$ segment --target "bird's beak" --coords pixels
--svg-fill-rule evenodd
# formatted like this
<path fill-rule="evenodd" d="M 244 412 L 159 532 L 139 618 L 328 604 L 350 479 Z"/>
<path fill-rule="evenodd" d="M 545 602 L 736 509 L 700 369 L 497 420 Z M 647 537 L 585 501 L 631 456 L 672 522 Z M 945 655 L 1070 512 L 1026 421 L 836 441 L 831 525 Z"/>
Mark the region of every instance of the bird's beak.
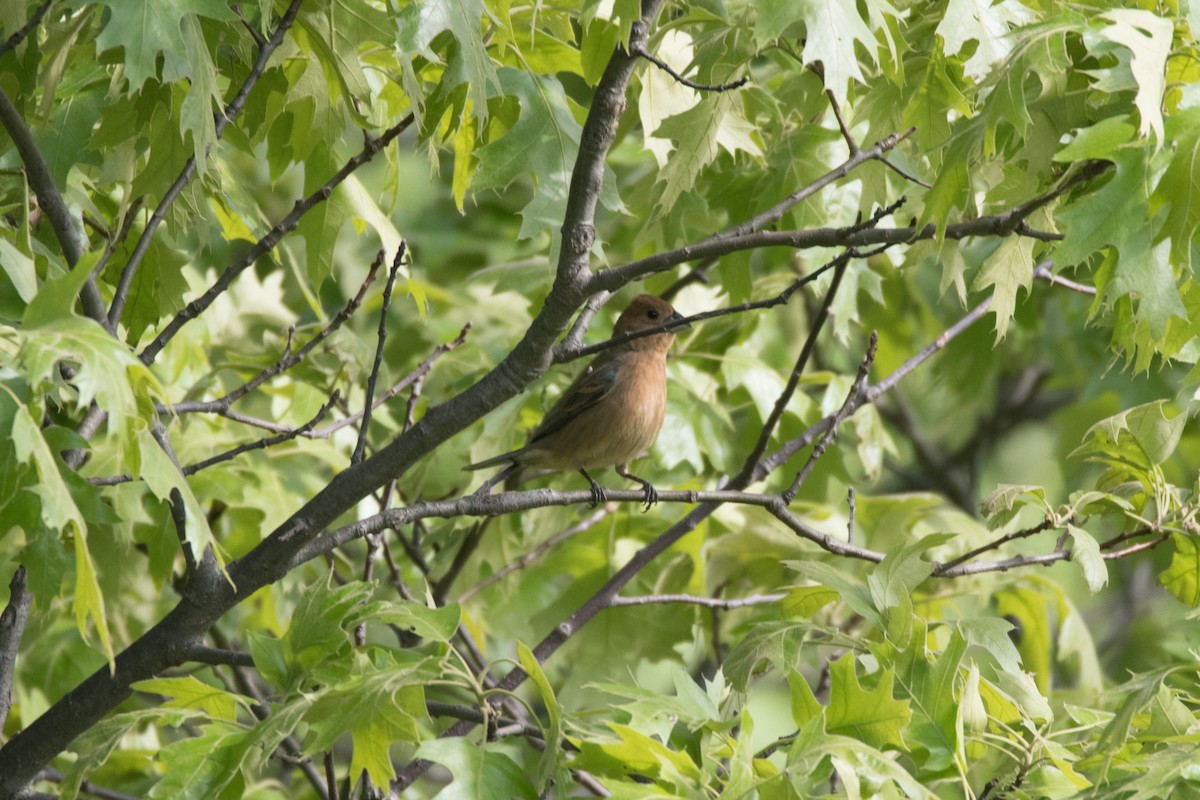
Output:
<path fill-rule="evenodd" d="M 679 312 L 675 311 L 666 319 L 666 323 L 677 323 L 685 319 Z M 670 330 L 679 330 L 690 329 L 691 325 L 687 323 L 673 326 Z"/>

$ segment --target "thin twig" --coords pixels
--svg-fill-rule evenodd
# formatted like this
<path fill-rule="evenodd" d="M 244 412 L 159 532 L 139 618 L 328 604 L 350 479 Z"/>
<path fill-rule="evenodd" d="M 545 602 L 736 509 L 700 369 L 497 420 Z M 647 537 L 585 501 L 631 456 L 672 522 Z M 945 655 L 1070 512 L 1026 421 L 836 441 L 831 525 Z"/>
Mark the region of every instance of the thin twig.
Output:
<path fill-rule="evenodd" d="M 631 52 L 635 55 L 645 59 L 661 69 L 679 83 L 697 91 L 724 92 L 739 88 L 749 83 L 749 75 L 731 82 L 720 84 L 701 84 L 685 78 L 668 64 L 648 51 L 644 45 L 638 44 L 633 47 Z"/>
<path fill-rule="evenodd" d="M 582 338 L 589 327 L 600 307 L 611 297 L 611 293 L 607 291 L 602 291 L 589 298 L 577 316 L 575 321 L 567 334 L 555 348 L 556 359 L 559 352 L 568 353 L 583 349 Z"/>
<path fill-rule="evenodd" d="M 453 340 L 436 346 L 429 356 L 374 402 L 373 407 L 377 408 L 397 395 L 407 387 L 414 386 L 425 378 L 434 364 L 442 355 L 455 349 L 464 343 L 471 329 L 471 323 L 468 321 Z M 361 418 L 363 412 L 359 411 L 313 432 L 311 438 L 327 438 L 337 431 L 354 423 Z"/>
<path fill-rule="evenodd" d="M 244 453 L 261 449 L 268 449 L 284 442 L 300 437 L 308 437 L 314 426 L 322 420 L 340 397 L 339 390 L 335 389 L 332 395 L 309 421 L 296 428 L 280 426 L 282 433 L 243 444 L 193 464 L 181 467 L 182 475 L 189 476 L 220 463 L 229 461 Z M 102 486 L 114 485 L 136 480 L 130 473 L 114 476 L 90 477 L 86 479 L 90 484 Z M 223 416 L 232 417 L 232 411 Z"/>
<path fill-rule="evenodd" d="M 0 58 L 12 50 L 25 40 L 32 31 L 40 22 L 52 4 L 52 0 L 45 0 L 34 12 L 27 22 L 0 45 Z"/>
<path fill-rule="evenodd" d="M 846 249 L 831 262 L 835 269 L 833 278 L 818 312 L 811 321 L 809 333 L 799 353 L 784 389 L 780 394 L 761 429 L 757 441 L 746 458 L 738 479 L 734 480 L 734 485 L 749 485 L 753 473 L 758 470 L 764 453 L 786 408 L 792 399 L 814 350 L 816 341 L 828 318 L 828 313 L 849 262 L 854 255 L 854 250 Z"/>
<path fill-rule="evenodd" d="M 787 596 L 779 592 L 778 594 L 755 595 L 739 598 L 727 599 L 681 594 L 662 594 L 627 597 L 618 596 L 611 599 L 610 607 L 634 606 L 656 604 L 687 604 L 703 606 L 712 609 L 728 610 L 777 602 Z"/>
<path fill-rule="evenodd" d="M 664 332 L 682 330 L 700 322 L 735 314 L 787 305 L 791 297 L 799 288 L 816 280 L 849 256 L 842 254 L 808 274 L 795 280 L 777 295 L 762 300 L 745 302 L 736 305 L 694 314 L 668 323 L 626 334 L 584 347 L 567 349 L 568 340 L 564 339 L 554 350 L 554 363 L 563 363 L 591 356 L 608 349 L 620 346 L 630 341 Z"/>
<path fill-rule="evenodd" d="M 852 405 L 851 412 L 864 403 L 873 403 L 880 397 L 893 389 L 901 380 L 942 349 L 983 316 L 992 302 L 990 296 L 979 304 L 938 337 L 935 341 L 907 360 L 898 368 L 876 384 L 866 387 Z M 757 481 L 801 450 L 809 446 L 827 429 L 832 417 L 828 415 L 800 435 L 785 443 L 762 461 L 762 468 L 756 474 Z"/>
<path fill-rule="evenodd" d="M 1076 282 L 1065 278 L 1052 272 L 1053 261 L 1049 259 L 1038 264 L 1034 269 L 1033 273 L 1034 277 L 1044 280 L 1052 284 L 1059 285 L 1074 291 L 1094 297 L 1098 291 L 1095 287 Z"/>
<path fill-rule="evenodd" d="M 847 496 L 848 513 L 847 528 L 847 542 L 852 545 L 854 544 L 855 532 L 856 502 L 856 494 L 854 486 L 849 486 Z"/>
<path fill-rule="evenodd" d="M 611 513 L 607 506 L 601 506 L 575 524 L 552 536 L 515 560 L 509 562 L 492 574 L 467 589 L 456 598 L 456 602 L 463 604 L 480 592 L 500 581 L 513 572 L 526 568 L 563 542 L 591 529 L 595 524 Z"/>
<path fill-rule="evenodd" d="M 885 244 L 907 244 L 922 240 L 941 238 L 956 240 L 972 237 L 1021 235 L 1018 229 L 1026 218 L 1076 185 L 1104 174 L 1111 166 L 1111 162 L 1094 162 L 1073 173 L 1054 189 L 1006 211 L 947 225 L 939 230 L 932 222 L 919 228 L 914 225 L 904 227 L 858 229 L 854 226 L 783 231 L 761 231 L 713 237 L 595 273 L 588 286 L 594 290 L 615 290 L 633 281 L 671 269 L 685 262 L 755 249 L 774 247 L 801 249 L 820 247 L 864 247 Z"/>
<path fill-rule="evenodd" d="M 859 145 L 850 132 L 848 127 L 844 119 L 840 106 L 831 90 L 826 89 L 825 93 L 843 138 L 847 145 L 851 156 L 855 156 L 861 152 Z"/>
<path fill-rule="evenodd" d="M 319 188 L 301 200 L 296 201 L 291 211 L 242 255 L 227 267 L 208 290 L 192 301 L 165 325 L 163 329 L 140 353 L 139 358 L 147 365 L 153 363 L 159 353 L 184 325 L 204 312 L 232 283 L 242 272 L 275 247 L 284 236 L 297 228 L 304 215 L 311 209 L 331 196 L 335 188 L 360 167 L 369 161 L 413 123 L 414 115 L 410 113 L 398 123 L 367 143 L 360 152 L 351 158 Z"/>
<path fill-rule="evenodd" d="M 1058 528 L 1053 519 L 1045 519 L 1038 525 L 1022 529 L 1003 535 L 992 541 L 969 551 L 940 565 L 939 570 L 950 570 L 961 564 L 974 560 L 983 554 L 997 549 L 1010 542 L 1030 537 L 1047 530 Z"/>
<path fill-rule="evenodd" d="M 181 491 L 177 488 L 172 488 L 169 495 L 169 510 L 184 559 L 185 563 L 185 581 L 190 579 L 195 574 L 197 567 L 196 556 L 186 535 L 186 519 L 187 511 Z"/>
<path fill-rule="evenodd" d="M 81 794 L 89 795 L 100 800 L 140 800 L 138 797 L 96 785 L 85 779 L 81 781 L 78 789 Z M 61 784 L 64 779 L 63 774 L 52 768 L 47 768 L 40 773 L 39 778 L 55 783 Z M 33 794 L 29 796 L 34 800 L 45 797 L 51 800 L 58 796 L 54 795 Z"/>
<path fill-rule="evenodd" d="M 814 447 L 802 469 L 797 473 L 790 486 L 782 494 L 785 504 L 790 504 L 835 436 L 842 422 L 851 415 L 851 407 L 862 392 L 869 375 L 870 368 L 874 361 L 878 343 L 878 333 L 872 330 L 866 353 L 860 364 L 857 375 L 842 405 L 834 415 L 830 423 Z"/>
<path fill-rule="evenodd" d="M 105 320 L 106 327 L 112 332 L 116 331 L 133 280 L 159 226 L 185 186 L 189 183 L 196 170 L 196 157 L 194 153 L 189 157 L 180 173 L 157 205 L 123 269 Z M 286 32 L 291 28 L 303 0 L 292 0 L 269 40 L 260 43 L 258 56 L 255 63 L 232 100 L 222 111 L 214 116 L 214 139 L 219 141 L 225 129 L 241 111 L 251 90 L 264 73 L 270 57 L 282 42 Z M 211 143 L 205 149 L 205 157 L 211 148 Z M 103 259 L 98 268 L 103 269 Z"/>
<path fill-rule="evenodd" d="M 369 373 L 359 434 L 351 459 L 351 464 L 357 464 L 362 461 L 371 419 L 372 403 L 379 372 L 382 366 L 384 346 L 387 338 L 387 316 L 390 305 L 392 290 L 398 273 L 403 264 L 403 260 L 406 250 L 406 243 L 402 240 L 398 247 L 384 287 L 378 328 L 376 349 L 372 369 Z"/>
<path fill-rule="evenodd" d="M 842 542 L 826 534 L 822 533 L 794 515 L 781 499 L 776 503 L 767 505 L 766 509 L 789 529 L 800 536 L 812 542 L 831 554 L 878 563 L 885 557 L 884 553 L 865 548 L 846 542 Z"/>
<path fill-rule="evenodd" d="M 256 389 L 267 381 L 283 373 L 303 360 L 315 348 L 340 328 L 360 308 L 368 290 L 375 280 L 384 255 L 381 250 L 370 266 L 366 277 L 357 292 L 327 324 L 298 350 L 292 351 L 294 331 L 290 330 L 283 355 L 272 365 L 262 370 L 250 380 L 219 398 L 211 401 L 188 401 L 166 406 L 156 406 L 157 412 L 178 414 L 191 413 L 214 413 L 225 415 L 234 402 Z"/>

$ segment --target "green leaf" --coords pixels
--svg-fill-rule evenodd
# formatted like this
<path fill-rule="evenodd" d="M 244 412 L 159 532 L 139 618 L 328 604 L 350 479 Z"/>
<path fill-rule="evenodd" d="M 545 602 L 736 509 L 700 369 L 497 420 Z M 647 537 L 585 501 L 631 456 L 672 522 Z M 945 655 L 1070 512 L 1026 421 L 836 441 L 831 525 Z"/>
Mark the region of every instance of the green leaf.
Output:
<path fill-rule="evenodd" d="M 802 62 L 807 66 L 819 61 L 823 65 L 825 86 L 841 104 L 845 104 L 849 93 L 849 85 L 852 80 L 860 82 L 864 80 L 856 47 L 861 46 L 870 58 L 874 58 L 878 45 L 872 28 L 882 27 L 884 14 L 894 17 L 898 12 L 885 0 L 872 0 L 865 4 L 871 25 L 860 15 L 857 4 L 842 2 L 825 2 L 821 0 L 804 0 L 791 6 L 804 18 L 806 33 Z"/>
<path fill-rule="evenodd" d="M 871 595 L 863 585 L 827 563 L 811 561 L 783 561 L 784 565 L 806 578 L 838 592 L 842 599 L 854 611 L 863 616 L 879 628 L 885 627 L 884 617 L 874 603 Z"/>
<path fill-rule="evenodd" d="M 115 655 L 105 609 L 105 602 L 87 543 L 87 524 L 59 470 L 59 464 L 27 408 L 18 402 L 12 425 L 12 443 L 17 459 L 34 465 L 40 479 L 34 490 L 41 499 L 42 519 L 50 529 L 73 538 L 75 561 L 75 581 L 73 601 L 77 627 L 83 637 L 88 638 L 88 620 L 94 624 L 101 648 L 111 667 L 115 670 Z M 0 385 L 0 390 L 16 399 L 8 387 Z"/>
<path fill-rule="evenodd" d="M 167 708 L 174 708 L 200 710 L 215 719 L 231 722 L 235 720 L 239 698 L 230 693 L 205 683 L 191 676 L 160 678 L 134 682 L 130 685 L 133 690 L 165 695 L 170 699 L 162 705 Z"/>
<path fill-rule="evenodd" d="M 164 772 L 162 778 L 149 793 L 149 797 L 167 800 L 235 800 L 242 797 L 248 779 L 253 779 L 286 737 L 292 733 L 309 704 L 305 698 L 299 698 L 285 705 L 272 707 L 270 716 L 258 722 L 248 730 L 230 723 L 216 722 L 204 727 L 199 736 L 180 739 L 165 746 L 158 754 Z"/>
<path fill-rule="evenodd" d="M 189 46 L 182 29 L 185 18 L 199 16 L 220 21 L 233 20 L 234 16 L 227 3 L 217 0 L 172 0 L 168 2 L 144 3 L 137 0 L 109 0 L 103 4 L 110 9 L 97 40 L 97 47 L 102 50 L 119 47 L 124 48 L 126 73 L 132 89 L 139 89 L 146 80 L 157 76 L 156 60 L 161 52 L 186 60 Z M 85 4 L 83 0 L 71 0 L 72 6 L 81 7 Z"/>
<path fill-rule="evenodd" d="M 812 719 L 823 713 L 823 707 L 816 699 L 810 686 L 805 678 L 795 671 L 789 671 L 786 676 L 790 692 L 792 718 L 798 727 L 802 728 L 809 724 Z"/>
<path fill-rule="evenodd" d="M 1132 141 L 1137 131 L 1130 122 L 1127 114 L 1105 118 L 1093 125 L 1078 130 L 1073 138 L 1060 150 L 1054 156 L 1054 160 L 1063 162 L 1082 161 L 1097 159 L 1108 159 L 1119 147 Z"/>
<path fill-rule="evenodd" d="M 825 606 L 840 599 L 839 593 L 832 589 L 822 586 L 792 588 L 780 602 L 781 612 L 784 617 L 809 619 Z"/>
<path fill-rule="evenodd" d="M 100 645 L 109 663 L 110 669 L 115 671 L 115 655 L 111 635 L 108 628 L 104 597 L 101 590 L 91 555 L 88 549 L 86 536 L 83 530 L 77 530 L 74 537 L 76 577 L 73 604 L 78 629 L 87 639 L 87 625 L 89 618 L 95 626 Z"/>
<path fill-rule="evenodd" d="M 1005 239 L 997 250 L 987 260 L 972 285 L 973 291 L 984 291 L 993 286 L 992 303 L 989 310 L 995 314 L 997 340 L 1003 339 L 1015 311 L 1018 289 L 1029 289 L 1033 275 L 1033 262 L 1032 255 L 1034 239 L 1022 236 L 1012 236 Z"/>
<path fill-rule="evenodd" d="M 104 764 L 128 736 L 137 734 L 140 728 L 158 723 L 177 726 L 185 721 L 204 717 L 199 711 L 169 710 L 160 707 L 121 713 L 100 721 L 71 743 L 76 757 L 66 764 L 59 790 L 62 800 L 72 800 L 77 797 L 84 781 L 91 772 Z M 151 754 L 147 753 L 140 766 L 144 770 L 152 769 L 150 758 Z M 130 752 L 122 752 L 121 756 L 132 761 Z"/>
<path fill-rule="evenodd" d="M 1064 227 L 1064 239 L 1055 254 L 1056 264 L 1063 268 L 1080 263 L 1104 248 L 1115 247 L 1119 256 L 1111 276 L 1097 282 L 1098 298 L 1111 306 L 1126 297 L 1135 296 L 1135 322 L 1146 325 L 1150 336 L 1158 341 L 1165 333 L 1171 317 L 1188 318 L 1169 264 L 1152 244 L 1163 221 L 1163 216 L 1152 216 L 1145 186 L 1149 179 L 1146 153 L 1128 148 L 1111 155 L 1117 169 L 1111 179 L 1097 191 L 1087 193 L 1060 213 L 1058 218 Z"/>
<path fill-rule="evenodd" d="M 522 224 L 518 237 L 525 239 L 539 234 L 549 227 L 557 244 L 573 161 L 577 153 L 582 129 L 569 109 L 563 88 L 556 78 L 535 75 L 510 68 L 502 68 L 498 74 L 501 89 L 507 94 L 519 99 L 521 112 L 516 124 L 503 136 L 477 149 L 475 156 L 480 164 L 473 181 L 474 192 L 504 188 L 521 175 L 531 175 L 536 181 L 534 198 L 522 211 Z M 615 179 L 606 179 L 601 199 L 607 207 L 619 206 L 615 191 Z"/>
<path fill-rule="evenodd" d="M 1071 536 L 1073 543 L 1071 551 L 1072 561 L 1079 565 L 1090 591 L 1095 594 L 1108 584 L 1108 572 L 1106 564 L 1100 552 L 1099 543 L 1086 531 L 1074 525 L 1068 525 L 1067 529 Z"/>
<path fill-rule="evenodd" d="M 537 787 L 539 791 L 544 791 L 552 777 L 561 752 L 562 730 L 562 716 L 561 709 L 552 688 L 535 655 L 523 642 L 518 642 L 518 658 L 522 668 L 530 677 L 536 686 L 549 719 L 549 725 L 545 727 L 543 739 L 546 744 L 539 762 Z"/>
<path fill-rule="evenodd" d="M 1008 524 L 1024 507 L 1037 507 L 1044 517 L 1052 511 L 1045 497 L 1045 488 L 1040 486 L 1017 484 L 1018 485 L 1001 484 L 980 503 L 980 512 L 987 521 L 990 529 L 994 530 Z"/>
<path fill-rule="evenodd" d="M 368 621 L 373 621 L 395 625 L 422 638 L 447 643 L 456 633 L 461 620 L 461 608 L 456 604 L 449 604 L 443 607 L 431 608 L 414 601 L 399 600 L 373 602 L 356 611 L 347 618 L 346 626 L 350 627 Z"/>
<path fill-rule="evenodd" d="M 762 151 L 755 139 L 754 129 L 743 116 L 741 97 L 735 91 L 705 95 L 692 109 L 666 119 L 653 134 L 656 138 L 669 139 L 675 146 L 664 169 L 660 171 L 656 185 L 663 187 L 656 203 L 656 218 L 665 215 L 683 193 L 692 189 L 701 171 L 717 157 L 720 147 L 733 155 L 740 149 L 753 157 L 762 157 Z"/>
<path fill-rule="evenodd" d="M 1155 208 L 1165 205 L 1168 209 L 1164 229 L 1171 239 L 1172 263 L 1191 264 L 1192 252 L 1200 225 L 1200 108 L 1193 107 L 1169 118 L 1166 124 L 1166 132 L 1174 152 L 1151 197 Z"/>
<path fill-rule="evenodd" d="M 423 741 L 417 751 L 417 756 L 444 765 L 454 776 L 454 781 L 439 793 L 437 797 L 447 800 L 536 800 L 537 791 L 519 766 L 508 756 L 458 737 Z"/>
<path fill-rule="evenodd" d="M 913 716 L 905 732 L 907 741 L 928 751 L 929 759 L 924 765 L 928 770 L 939 771 L 951 766 L 960 748 L 960 738 L 957 732 L 960 705 L 956 697 L 959 671 L 968 643 L 958 630 L 953 633 L 947 646 L 934 662 L 925 649 L 925 626 L 920 625 L 913 639 L 906 669 L 897 668 L 897 683 L 907 696 Z"/>
<path fill-rule="evenodd" d="M 875 675 L 875 688 L 868 690 L 862 687 L 855 673 L 855 658 L 853 653 L 848 653 L 830 665 L 831 678 L 830 701 L 826 713 L 826 728 L 832 734 L 839 734 L 858 739 L 874 747 L 890 746 L 903 747 L 902 731 L 912 717 L 910 702 L 897 700 L 893 696 L 894 670 L 889 668 Z"/>
<path fill-rule="evenodd" d="M 354 103 L 372 97 L 371 86 L 361 63 L 360 51 L 391 40 L 389 20 L 385 12 L 374 4 L 360 0 L 335 0 L 331 2 L 302 6 L 296 18 L 296 26 L 308 35 L 300 39 L 309 49 L 323 69 L 328 87 L 337 87 L 348 110 L 355 114 Z"/>
<path fill-rule="evenodd" d="M 302 748 L 304 753 L 317 754 L 328 750 L 341 735 L 350 732 L 353 751 L 349 773 L 357 778 L 364 769 L 377 786 L 384 786 L 396 775 L 388 752 L 393 741 L 417 742 L 421 736 L 417 720 L 427 718 L 424 685 L 439 676 L 435 658 L 407 657 L 392 664 L 386 664 L 378 670 L 345 679 L 318 694 L 304 715 L 304 720 L 309 726 Z"/>
<path fill-rule="evenodd" d="M 1168 401 L 1160 400 L 1133 407 L 1100 421 L 1088 429 L 1081 444 L 1071 455 L 1097 454 L 1147 468 L 1164 464 L 1177 448 L 1189 417 L 1186 411 L 1168 417 Z"/>
<path fill-rule="evenodd" d="M 406 4 L 396 15 L 397 30 L 395 44 L 399 51 L 404 87 L 420 120 L 424 97 L 414 67 L 414 57 L 419 56 L 437 64 L 443 63 L 443 59 L 430 48 L 435 40 L 443 31 L 450 31 L 457 49 L 456 59 L 462 66 L 461 70 L 446 71 L 448 89 L 462 83 L 467 85 L 477 122 L 482 127 L 487 119 L 489 94 L 495 90 L 506 92 L 487 53 L 483 42 L 481 20 L 487 12 L 481 0 L 427 0 L 423 2 Z"/>
<path fill-rule="evenodd" d="M 1171 561 L 1168 567 L 1159 573 L 1158 580 L 1163 587 L 1181 601 L 1193 608 L 1200 607 L 1200 550 L 1197 546 L 1195 537 L 1187 534 L 1173 533 L 1172 538 L 1174 549 Z"/>
<path fill-rule="evenodd" d="M 732 686 L 739 691 L 744 691 L 752 678 L 764 662 L 778 669 L 788 669 L 796 662 L 801 648 L 814 628 L 811 624 L 797 622 L 768 622 L 757 624 L 738 641 L 724 661 L 723 668 Z"/>

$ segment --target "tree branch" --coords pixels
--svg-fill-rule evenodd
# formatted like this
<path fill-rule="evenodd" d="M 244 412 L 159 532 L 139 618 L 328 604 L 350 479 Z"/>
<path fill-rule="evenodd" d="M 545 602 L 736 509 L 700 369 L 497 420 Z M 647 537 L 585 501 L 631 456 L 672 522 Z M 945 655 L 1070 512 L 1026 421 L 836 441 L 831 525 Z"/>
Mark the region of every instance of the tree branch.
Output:
<path fill-rule="evenodd" d="M 664 61 L 660 59 L 646 49 L 644 41 L 630 47 L 630 51 L 634 55 L 643 58 L 655 65 L 672 77 L 678 83 L 698 91 L 719 92 L 725 92 L 739 88 L 749 83 L 749 76 L 744 76 L 734 81 L 726 83 L 713 85 L 696 83 L 684 77 Z"/>
<path fill-rule="evenodd" d="M 52 4 L 52 0 L 45 0 L 34 12 L 27 22 L 0 45 L 0 58 L 14 49 L 27 38 L 30 33 L 37 27 Z"/>
<path fill-rule="evenodd" d="M 680 594 L 661 594 L 630 597 L 615 596 L 610 602 L 609 607 L 623 607 L 656 604 L 686 604 L 697 605 L 713 609 L 728 610 L 778 602 L 788 595 L 782 593 L 762 595 L 754 595 L 741 598 L 726 599 Z"/>
<path fill-rule="evenodd" d="M 242 272 L 275 247 L 284 236 L 296 229 L 304 215 L 312 208 L 330 197 L 334 189 L 362 165 L 368 162 L 413 123 L 415 117 L 411 113 L 377 138 L 370 139 L 359 153 L 349 159 L 326 183 L 306 197 L 296 202 L 291 211 L 252 246 L 238 259 L 229 265 L 209 289 L 199 297 L 187 304 L 141 352 L 138 357 L 147 365 L 153 363 L 159 353 L 187 322 L 199 316 L 223 293 Z"/>
<path fill-rule="evenodd" d="M 635 261 L 597 273 L 590 284 L 592 288 L 614 291 L 632 281 L 665 271 L 688 261 L 721 256 L 746 250 L 773 247 L 787 247 L 793 249 L 808 249 L 816 247 L 864 247 L 886 244 L 905 244 L 937 238 L 939 233 L 935 225 L 931 223 L 918 229 L 915 225 L 899 228 L 862 228 L 858 226 L 782 231 L 762 231 L 709 239 Z M 1077 184 L 1098 177 L 1111 167 L 1110 162 L 1094 162 L 1075 173 L 1053 190 L 999 214 L 985 216 L 945 226 L 940 235 L 946 239 L 957 240 L 975 236 L 998 236 L 1021 235 L 1020 224 L 1031 214 L 1060 196 Z"/>
<path fill-rule="evenodd" d="M 0 615 L 0 736 L 12 703 L 12 689 L 16 661 L 33 597 L 27 592 L 27 575 L 23 564 L 15 570 L 9 585 L 10 597 L 5 609 Z"/>
<path fill-rule="evenodd" d="M 376 350 L 372 367 L 368 379 L 362 413 L 362 423 L 351 459 L 351 465 L 361 462 L 366 444 L 373 408 L 372 403 L 379 372 L 382 366 L 384 345 L 387 337 L 387 316 L 390 304 L 392 291 L 396 277 L 403 263 L 403 258 L 406 251 L 406 243 L 401 241 L 394 258 L 383 292 L 377 336 Z"/>
<path fill-rule="evenodd" d="M 24 165 L 29 182 L 54 231 L 68 267 L 73 269 L 85 252 L 83 233 L 75 223 L 44 158 L 24 120 L 5 92 L 0 87 L 0 122 L 13 141 Z M 93 278 L 89 276 L 81 287 L 80 298 L 85 314 L 102 325 L 106 323 L 103 303 Z"/>
<path fill-rule="evenodd" d="M 588 255 L 594 236 L 592 222 L 604 171 L 605 156 L 612 143 L 635 59 L 618 49 L 602 77 L 586 121 L 566 207 L 563 242 L 555 285 L 523 338 L 499 364 L 475 384 L 441 404 L 430 407 L 420 420 L 373 456 L 335 476 L 319 493 L 222 574 L 208 553 L 175 608 L 116 657 L 115 669 L 102 668 L 61 698 L 0 751 L 0 796 L 23 792 L 40 768 L 129 695 L 129 683 L 147 678 L 177 663 L 178 644 L 201 637 L 221 615 L 262 587 L 286 575 L 299 552 L 342 513 L 379 486 L 404 474 L 419 459 L 521 390 L 550 366 L 550 351 L 591 288 L 587 269 Z M 140 355 L 149 364 L 185 323 L 206 309 L 234 278 L 296 225 L 304 211 L 330 194 L 335 186 L 411 124 L 411 115 L 365 147 L 319 190 L 301 203 L 246 254 L 226 270 L 213 287 L 178 314 Z M 664 0 L 644 0 L 642 26 L 635 26 L 634 37 L 645 37 Z"/>
<path fill-rule="evenodd" d="M 134 278 L 159 226 L 185 186 L 189 183 L 196 170 L 196 158 L 194 154 L 189 157 L 179 175 L 165 193 L 147 223 L 120 275 L 111 305 L 106 315 L 106 326 L 112 333 L 116 331 Z M 215 115 L 214 124 L 215 139 L 219 141 L 225 129 L 241 111 L 250 92 L 264 73 L 270 57 L 282 42 L 286 32 L 290 30 L 303 0 L 292 0 L 269 40 L 260 42 L 257 60 L 234 97 L 221 113 Z M 103 271 L 107 255 L 96 268 Z M 210 144 L 205 151 L 206 156 L 211 148 Z"/>

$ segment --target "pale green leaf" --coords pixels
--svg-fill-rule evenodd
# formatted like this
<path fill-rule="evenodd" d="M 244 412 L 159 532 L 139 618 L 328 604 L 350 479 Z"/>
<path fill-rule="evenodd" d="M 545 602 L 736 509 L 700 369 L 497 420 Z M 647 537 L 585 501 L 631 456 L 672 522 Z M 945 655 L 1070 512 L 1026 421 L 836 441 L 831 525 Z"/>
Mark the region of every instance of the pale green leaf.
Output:
<path fill-rule="evenodd" d="M 1013 236 L 1005 239 L 985 263 L 972 285 L 973 290 L 982 291 L 992 288 L 992 302 L 989 310 L 995 314 L 996 320 L 995 328 L 998 340 L 1004 338 L 1015 310 L 1017 295 L 1020 289 L 1028 289 L 1032 281 L 1033 266 L 1032 253 L 1034 239 Z"/>
<path fill-rule="evenodd" d="M 169 698 L 163 705 L 168 708 L 199 710 L 216 719 L 233 722 L 240 699 L 235 695 L 203 682 L 192 676 L 180 676 L 149 679 L 132 683 L 131 688 L 138 691 L 164 695 Z"/>
<path fill-rule="evenodd" d="M 537 800 L 537 791 L 522 770 L 509 756 L 458 737 L 423 741 L 417 751 L 417 756 L 442 764 L 455 776 L 453 782 L 439 793 L 438 797 L 447 800 Z"/>
<path fill-rule="evenodd" d="M 1074 525 L 1067 526 L 1073 542 L 1071 553 L 1072 561 L 1079 565 L 1090 591 L 1094 594 L 1108 584 L 1108 572 L 1106 564 L 1100 553 L 1099 543 L 1086 531 Z"/>
<path fill-rule="evenodd" d="M 969 40 L 976 43 L 974 51 L 964 64 L 965 73 L 977 82 L 987 76 L 997 64 L 1005 59 L 1011 51 L 1015 41 L 1011 34 L 1012 29 L 1025 25 L 1033 20 L 1033 12 L 1018 0 L 1003 0 L 993 3 L 980 2 L 976 0 L 949 0 L 944 16 L 934 32 L 944 40 L 944 52 L 948 55 L 958 55 Z"/>
<path fill-rule="evenodd" d="M 1163 140 L 1164 134 L 1161 106 L 1165 83 L 1165 65 L 1171 51 L 1174 28 L 1171 22 L 1149 11 L 1138 9 L 1115 9 L 1104 13 L 1104 18 L 1114 23 L 1100 30 L 1100 35 L 1108 40 L 1127 47 L 1132 53 L 1130 69 L 1137 86 L 1135 101 L 1140 117 L 1139 134 L 1143 136 L 1153 135 L 1160 144 Z"/>

